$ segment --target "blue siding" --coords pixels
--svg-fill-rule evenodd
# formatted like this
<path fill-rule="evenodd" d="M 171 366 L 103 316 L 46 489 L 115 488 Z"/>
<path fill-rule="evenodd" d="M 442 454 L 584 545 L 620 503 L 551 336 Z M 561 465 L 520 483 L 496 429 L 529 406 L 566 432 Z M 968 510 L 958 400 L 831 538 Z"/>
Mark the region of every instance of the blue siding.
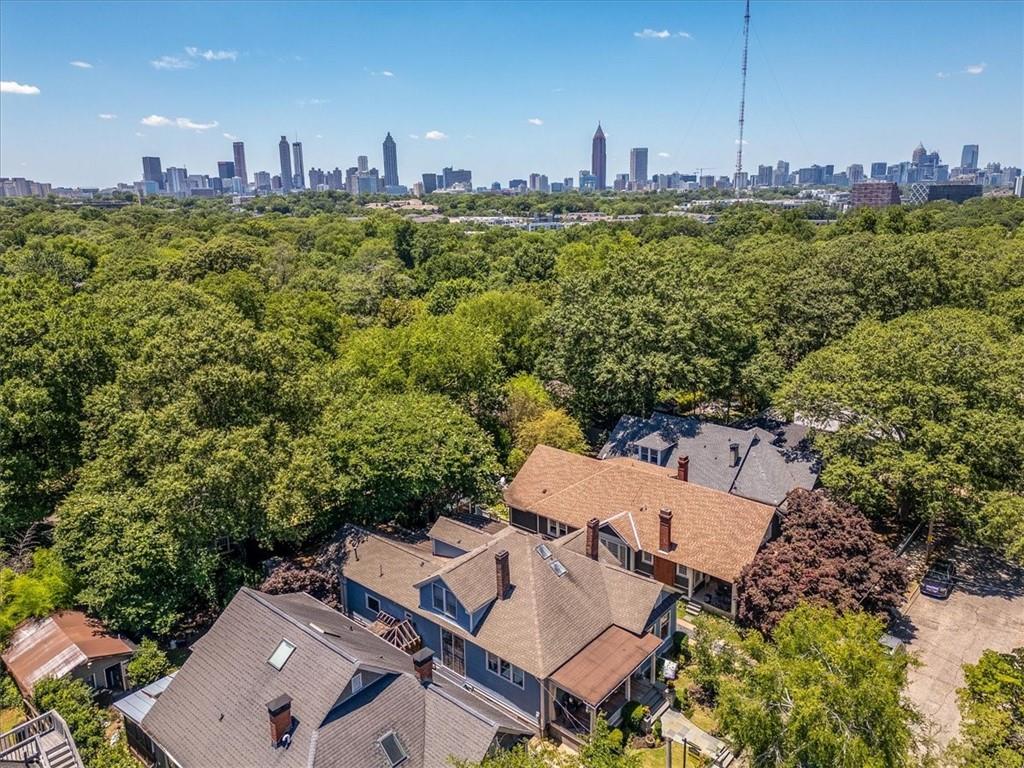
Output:
<path fill-rule="evenodd" d="M 400 620 L 404 618 L 405 611 L 404 607 L 351 580 L 346 580 L 346 609 L 369 621 L 376 619 L 376 614 L 368 610 L 366 606 L 366 595 L 375 596 L 380 602 L 381 610 Z"/>
<path fill-rule="evenodd" d="M 540 685 L 534 677 L 524 671 L 524 689 L 489 671 L 486 666 L 486 655 L 483 649 L 467 641 L 466 648 L 466 676 L 476 684 L 488 690 L 497 697 L 509 703 L 533 721 L 540 707 Z"/>
<path fill-rule="evenodd" d="M 445 614 L 439 612 L 434 609 L 433 604 L 432 588 L 434 583 L 439 581 L 443 584 L 443 579 L 435 579 L 420 587 L 420 609 L 433 613 L 438 616 L 438 621 L 442 626 L 447 622 L 451 622 L 454 620 Z M 456 616 L 454 622 L 467 631 L 471 631 L 471 619 L 470 615 L 460 603 L 456 601 L 457 605 Z"/>

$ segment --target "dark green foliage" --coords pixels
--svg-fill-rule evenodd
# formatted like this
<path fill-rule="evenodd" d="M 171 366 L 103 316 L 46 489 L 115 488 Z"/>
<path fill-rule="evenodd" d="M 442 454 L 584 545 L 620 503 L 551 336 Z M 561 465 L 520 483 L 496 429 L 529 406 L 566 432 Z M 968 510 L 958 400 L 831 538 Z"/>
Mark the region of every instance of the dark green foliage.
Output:
<path fill-rule="evenodd" d="M 959 690 L 960 707 L 963 720 L 961 727 L 961 743 L 953 747 L 954 764 L 959 768 L 1021 768 L 1024 764 L 1024 646 L 1006 654 L 986 649 L 977 664 L 964 665 L 965 687 Z"/>
<path fill-rule="evenodd" d="M 139 645 L 133 657 L 126 665 L 129 683 L 133 687 L 143 687 L 161 678 L 169 672 L 171 667 L 167 655 L 152 638 L 144 638 Z"/>

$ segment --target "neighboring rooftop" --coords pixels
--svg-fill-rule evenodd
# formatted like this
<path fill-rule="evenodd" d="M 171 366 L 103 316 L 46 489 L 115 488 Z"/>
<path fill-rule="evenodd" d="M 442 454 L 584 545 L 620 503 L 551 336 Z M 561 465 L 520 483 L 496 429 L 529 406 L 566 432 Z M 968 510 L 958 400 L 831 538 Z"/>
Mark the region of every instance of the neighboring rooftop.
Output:
<path fill-rule="evenodd" d="M 411 657 L 304 593 L 274 596 L 242 588 L 209 631 L 194 645 L 192 655 L 144 714 L 141 727 L 184 768 L 213 765 L 264 766 L 310 768 L 341 765 L 388 766 L 380 739 L 392 732 L 409 755 L 402 765 L 411 768 L 443 768 L 450 754 L 478 761 L 501 733 L 526 734 L 528 730 L 485 703 L 438 677 L 426 686 L 414 677 Z M 293 727 L 288 748 L 272 746 L 268 721 L 268 703 L 277 701 L 289 697 Z M 342 695 L 358 673 L 369 672 L 367 685 L 339 704 Z M 268 662 L 284 640 L 294 648 L 279 669 Z"/>
<path fill-rule="evenodd" d="M 789 492 L 797 488 L 812 489 L 816 483 L 820 468 L 818 457 L 809 447 L 806 426 L 784 422 L 769 415 L 763 415 L 735 427 L 714 424 L 691 417 L 682 417 L 656 412 L 648 419 L 627 415 L 621 417 L 598 455 L 599 460 L 617 457 L 641 458 L 647 463 L 665 468 L 667 473 L 675 475 L 679 457 L 689 457 L 689 482 L 776 506 L 781 503 Z"/>
<path fill-rule="evenodd" d="M 742 568 L 753 559 L 765 538 L 776 511 L 772 506 L 677 479 L 654 465 L 623 457 L 602 461 L 541 445 L 536 447 L 504 494 L 510 507 L 561 521 L 575 528 L 584 528 L 592 517 L 612 526 L 634 550 L 642 550 L 728 581 L 736 581 Z M 672 510 L 671 531 L 672 548 L 667 552 L 659 551 L 659 510 Z"/>
<path fill-rule="evenodd" d="M 42 619 L 28 619 L 17 626 L 2 657 L 10 673 L 24 695 L 31 697 L 34 686 L 40 679 L 63 677 L 80 665 L 100 659 L 134 653 L 135 647 L 127 641 L 106 631 L 102 624 L 78 611 L 61 611 Z"/>

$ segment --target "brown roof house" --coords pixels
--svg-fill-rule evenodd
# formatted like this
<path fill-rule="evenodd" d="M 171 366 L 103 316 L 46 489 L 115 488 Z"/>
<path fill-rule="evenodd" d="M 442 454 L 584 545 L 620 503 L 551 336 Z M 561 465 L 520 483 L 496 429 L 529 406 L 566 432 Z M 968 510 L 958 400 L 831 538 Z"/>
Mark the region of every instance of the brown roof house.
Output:
<path fill-rule="evenodd" d="M 137 755 L 162 768 L 265 768 L 446 768 L 450 756 L 478 761 L 497 748 L 509 746 L 528 736 L 531 730 L 482 698 L 434 672 L 434 653 L 425 647 L 410 655 L 307 594 L 270 595 L 244 588 L 238 592 L 206 635 L 196 642 L 186 663 L 174 674 L 115 703 L 124 715 L 128 742 Z"/>
<path fill-rule="evenodd" d="M 513 526 L 556 539 L 587 527 L 590 520 L 599 520 L 598 542 L 625 570 L 642 574 L 679 592 L 688 601 L 691 614 L 704 609 L 733 618 L 736 612 L 735 584 L 742 570 L 775 532 L 775 506 L 689 482 L 687 456 L 678 457 L 676 472 L 670 474 L 659 465 L 628 458 L 598 460 L 542 445 L 537 446 L 504 493 Z"/>
<path fill-rule="evenodd" d="M 46 678 L 60 678 L 68 676 L 83 680 L 95 689 L 116 692 L 125 690 L 125 673 L 124 666 L 134 653 L 135 647 L 130 641 L 107 632 L 101 623 L 78 611 L 60 611 L 42 619 L 27 619 L 16 627 L 7 648 L 0 657 L 25 698 L 31 700 L 35 683 Z"/>
<path fill-rule="evenodd" d="M 658 711 L 667 704 L 662 687 L 655 683 L 657 658 L 671 647 L 678 595 L 644 576 L 628 571 L 598 545 L 596 519 L 587 530 L 554 541 L 502 524 L 441 517 L 421 543 L 351 527 L 342 532 L 340 551 L 344 610 L 355 619 L 373 627 L 403 624 L 425 645 L 438 651 L 435 676 L 479 695 L 532 731 L 578 744 L 602 712 L 613 725 L 620 722 L 626 701 L 638 700 Z"/>

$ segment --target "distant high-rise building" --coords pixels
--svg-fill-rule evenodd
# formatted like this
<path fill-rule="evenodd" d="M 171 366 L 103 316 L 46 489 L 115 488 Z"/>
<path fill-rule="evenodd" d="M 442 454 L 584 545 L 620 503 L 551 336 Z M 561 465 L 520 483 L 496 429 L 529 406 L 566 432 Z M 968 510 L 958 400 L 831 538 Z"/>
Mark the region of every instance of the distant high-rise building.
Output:
<path fill-rule="evenodd" d="M 861 207 L 882 208 L 893 205 L 898 205 L 902 202 L 898 186 L 895 182 L 883 181 L 867 181 L 853 185 L 851 195 L 851 205 L 855 208 Z"/>
<path fill-rule="evenodd" d="M 563 180 L 564 189 L 569 190 L 573 189 L 574 185 L 574 181 L 572 177 L 565 177 Z"/>
<path fill-rule="evenodd" d="M 847 173 L 848 183 L 852 185 L 860 182 L 864 180 L 864 169 L 862 164 L 851 164 L 847 169 Z"/>
<path fill-rule="evenodd" d="M 281 172 L 280 177 L 280 188 L 285 191 L 291 190 L 292 174 L 291 155 L 287 137 L 282 135 L 279 142 L 279 155 Z"/>
<path fill-rule="evenodd" d="M 606 189 L 607 171 L 607 164 L 606 141 L 600 122 L 592 140 L 592 151 L 591 174 L 596 178 L 595 189 L 600 190 Z"/>
<path fill-rule="evenodd" d="M 772 187 L 774 183 L 774 172 L 772 166 L 768 165 L 758 165 L 757 184 L 760 187 Z"/>
<path fill-rule="evenodd" d="M 271 179 L 271 190 L 281 190 L 285 187 L 283 187 L 282 177 L 279 175 L 274 175 Z"/>
<path fill-rule="evenodd" d="M 271 188 L 271 175 L 265 171 L 259 171 L 254 174 L 254 183 L 257 191 L 269 191 Z"/>
<path fill-rule="evenodd" d="M 161 189 L 164 185 L 164 177 L 161 166 L 161 159 L 158 157 L 142 157 L 143 171 L 143 181 L 148 181 L 155 182 Z"/>
<path fill-rule="evenodd" d="M 292 143 L 292 148 L 294 163 L 293 178 L 295 186 L 300 189 L 305 187 L 305 178 L 302 143 L 298 141 Z"/>
<path fill-rule="evenodd" d="M 166 171 L 166 190 L 172 194 L 183 196 L 188 194 L 188 174 L 187 169 L 181 168 L 169 167 Z"/>
<path fill-rule="evenodd" d="M 529 176 L 529 191 L 539 191 L 539 183 L 541 174 L 537 173 L 531 173 Z"/>
<path fill-rule="evenodd" d="M 915 163 L 919 163 L 923 157 L 927 154 L 927 152 L 923 144 L 923 142 L 919 142 L 918 147 L 913 151 L 912 155 L 911 162 Z"/>
<path fill-rule="evenodd" d="M 235 166 L 233 161 L 220 161 L 217 163 L 218 167 L 218 178 L 223 179 L 232 179 L 235 175 Z"/>
<path fill-rule="evenodd" d="M 388 131 L 383 143 L 383 157 L 384 179 L 385 187 L 395 186 L 399 186 L 399 180 L 397 158 L 397 150 L 396 143 Z"/>
<path fill-rule="evenodd" d="M 327 176 L 322 170 L 315 168 L 311 168 L 308 173 L 309 181 L 309 189 L 316 191 L 322 186 L 327 186 L 326 178 Z"/>
<path fill-rule="evenodd" d="M 455 169 L 447 167 L 442 170 L 443 189 L 451 189 L 457 184 L 466 187 L 467 190 L 472 190 L 472 184 L 471 171 L 463 169 Z"/>
<path fill-rule="evenodd" d="M 235 175 L 242 179 L 243 187 L 248 184 L 248 180 L 245 157 L 244 142 L 237 141 L 233 143 L 233 151 L 235 171 Z"/>
<path fill-rule="evenodd" d="M 886 179 L 887 171 L 888 166 L 886 162 L 882 161 L 880 162 L 872 162 L 870 166 L 870 179 Z"/>
<path fill-rule="evenodd" d="M 422 185 L 424 194 L 428 194 L 434 192 L 437 187 L 437 176 L 433 173 L 422 174 Z"/>
<path fill-rule="evenodd" d="M 581 169 L 578 175 L 580 191 L 585 192 L 597 190 L 598 177 L 592 173 L 585 169 Z"/>
<path fill-rule="evenodd" d="M 627 189 L 629 184 L 629 173 L 621 173 L 617 174 L 613 182 L 613 189 L 617 191 L 623 191 Z"/>
<path fill-rule="evenodd" d="M 357 170 L 364 173 L 368 171 L 369 168 L 368 163 L 368 157 L 361 155 L 357 157 Z"/>
<path fill-rule="evenodd" d="M 629 177 L 632 181 L 635 188 L 640 189 L 647 185 L 648 177 L 648 148 L 632 148 L 630 152 L 630 160 Z"/>
<path fill-rule="evenodd" d="M 979 145 L 973 144 L 963 145 L 961 161 L 961 169 L 964 171 L 973 171 L 978 168 L 979 154 Z"/>
<path fill-rule="evenodd" d="M 513 191 L 518 191 L 528 188 L 528 182 L 523 179 L 510 179 L 508 183 L 508 188 Z"/>

